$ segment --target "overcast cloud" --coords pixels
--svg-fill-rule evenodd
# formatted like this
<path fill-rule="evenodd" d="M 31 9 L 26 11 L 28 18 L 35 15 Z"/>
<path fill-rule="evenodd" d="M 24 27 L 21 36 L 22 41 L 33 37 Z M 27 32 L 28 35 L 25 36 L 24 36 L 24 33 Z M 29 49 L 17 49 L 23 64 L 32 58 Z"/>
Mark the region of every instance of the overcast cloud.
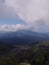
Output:
<path fill-rule="evenodd" d="M 23 19 L 27 24 L 30 27 L 31 26 L 32 28 L 35 29 L 35 31 L 48 32 L 49 31 L 48 29 L 49 28 L 49 0 L 2 0 L 2 1 L 0 0 L 0 18 L 7 19 L 7 18 L 16 18 L 16 15 L 18 15 L 20 18 Z M 43 26 L 43 29 L 42 29 L 42 26 Z M 43 24 L 43 23 L 45 23 Z M 21 25 L 21 24 L 20 25 Z M 41 24 L 42 24 L 42 25 Z M 41 30 L 40 29 L 41 29 Z M 44 30 L 44 31 L 43 31 Z"/>

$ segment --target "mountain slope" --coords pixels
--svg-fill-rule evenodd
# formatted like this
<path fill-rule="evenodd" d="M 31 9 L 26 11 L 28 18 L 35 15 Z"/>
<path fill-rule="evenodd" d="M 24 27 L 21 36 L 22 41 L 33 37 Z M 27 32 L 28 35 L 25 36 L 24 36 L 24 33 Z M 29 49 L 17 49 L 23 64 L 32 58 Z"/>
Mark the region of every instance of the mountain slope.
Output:
<path fill-rule="evenodd" d="M 49 35 L 40 33 L 35 32 L 27 30 L 18 30 L 20 31 L 12 32 L 7 32 L 1 35 L 0 36 L 0 41 L 2 41 L 4 43 L 10 44 L 14 44 L 18 45 L 21 44 L 19 45 L 24 44 L 28 44 L 28 41 L 30 44 L 30 42 L 34 43 L 32 42 L 39 42 L 48 41 L 49 39 Z"/>
<path fill-rule="evenodd" d="M 7 52 L 7 54 L 2 57 L 1 56 L 0 63 L 2 65 L 9 65 L 7 64 L 12 65 L 21 65 L 21 63 L 26 64 L 24 63 L 29 63 L 31 65 L 49 65 L 49 42 L 43 42 L 41 43 L 40 43 L 30 47 L 29 49 L 21 49 L 17 47 L 13 48 L 13 49 Z M 18 46 L 21 47 L 23 46 Z M 27 47 L 27 46 L 26 45 L 26 47 Z"/>

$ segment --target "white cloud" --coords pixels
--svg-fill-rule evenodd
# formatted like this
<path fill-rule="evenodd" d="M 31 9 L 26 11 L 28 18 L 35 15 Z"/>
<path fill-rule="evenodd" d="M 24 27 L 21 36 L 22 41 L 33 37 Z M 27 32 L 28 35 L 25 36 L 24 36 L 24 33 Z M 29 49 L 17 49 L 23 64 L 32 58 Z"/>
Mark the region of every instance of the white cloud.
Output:
<path fill-rule="evenodd" d="M 7 31 L 16 31 L 22 29 L 29 29 L 29 27 L 21 24 L 18 24 L 14 25 L 2 25 L 0 26 L 0 30 Z"/>
<path fill-rule="evenodd" d="M 4 14 L 4 15 L 6 14 L 7 15 L 8 12 L 8 16 L 12 15 L 11 16 L 15 16 L 15 15 L 18 15 L 20 18 L 24 19 L 25 21 L 28 21 L 28 22 L 33 22 L 34 20 L 38 20 L 38 19 L 45 19 L 45 18 L 48 19 L 48 16 L 49 16 L 49 0 L 5 0 L 4 5 L 2 4 L 2 6 L 0 6 L 2 12 L 3 11 L 2 13 L 6 11 L 7 13 Z M 3 8 L 3 7 L 5 7 Z M 4 10 L 4 11 L 3 11 Z M 11 13 L 11 14 L 10 13 Z M 9 14 L 10 14 L 10 15 Z M 14 14 L 14 15 L 13 15 Z"/>
<path fill-rule="evenodd" d="M 48 17 L 49 15 L 49 0 L 6 0 L 6 4 L 9 6 L 13 7 L 15 10 L 17 15 L 19 16 L 26 21 L 28 21 L 30 23 L 31 21 L 31 23 L 36 20 L 41 19 L 46 19 L 44 18 L 49 19 Z"/>
<path fill-rule="evenodd" d="M 42 32 L 43 30 L 44 29 L 44 31 L 48 31 L 49 25 L 49 0 L 5 0 L 5 2 L 4 3 L 0 3 L 0 18 L 5 18 L 3 19 L 12 18 L 16 18 L 16 14 L 17 15 L 22 19 L 25 20 L 28 25 L 28 26 L 25 27 L 28 27 L 29 26 L 30 29 L 33 28 L 37 31 L 39 31 L 40 28 L 41 30 Z M 42 29 L 42 25 L 37 23 L 39 23 L 40 23 L 43 22 L 44 23 L 43 26 L 44 27 L 42 30 L 41 27 Z M 37 22 L 39 21 L 37 20 L 44 20 L 40 22 L 41 21 Z"/>
<path fill-rule="evenodd" d="M 23 30 L 31 30 L 37 32 L 49 32 L 49 26 L 47 26 L 42 22 L 39 23 L 39 22 L 33 26 L 20 24 L 12 25 L 8 24 L 10 25 L 0 25 L 0 31 L 17 31 L 22 29 Z M 38 25 L 37 26 L 37 24 L 38 24 Z M 34 26 L 35 26 L 35 27 L 34 28 Z"/>
<path fill-rule="evenodd" d="M 16 18 L 16 14 L 14 8 L 12 7 L 10 7 L 4 4 L 6 3 L 1 1 L 0 4 L 0 19 L 7 19 L 12 18 Z"/>

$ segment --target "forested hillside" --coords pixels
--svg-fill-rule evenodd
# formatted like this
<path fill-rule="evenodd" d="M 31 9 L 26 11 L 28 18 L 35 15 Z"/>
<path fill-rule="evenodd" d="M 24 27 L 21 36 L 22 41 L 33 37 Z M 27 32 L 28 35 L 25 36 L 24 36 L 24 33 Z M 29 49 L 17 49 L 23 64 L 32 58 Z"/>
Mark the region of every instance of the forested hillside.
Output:
<path fill-rule="evenodd" d="M 24 45 L 14 47 L 7 45 L 8 46 L 1 45 L 0 48 L 0 58 L 1 56 L 0 61 L 0 65 L 28 65 L 26 64 L 31 65 L 49 65 L 49 42 L 42 42 L 44 43 L 40 43 L 33 45 L 28 46 L 30 45 L 26 45 L 22 46 Z"/>

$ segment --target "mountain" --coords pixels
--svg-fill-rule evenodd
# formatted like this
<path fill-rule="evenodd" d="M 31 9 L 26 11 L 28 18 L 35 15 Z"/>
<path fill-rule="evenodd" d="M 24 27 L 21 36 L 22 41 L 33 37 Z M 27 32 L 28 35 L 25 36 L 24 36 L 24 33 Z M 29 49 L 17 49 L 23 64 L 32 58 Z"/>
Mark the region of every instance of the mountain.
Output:
<path fill-rule="evenodd" d="M 0 34 L 2 34 L 6 33 L 6 31 L 0 31 Z"/>
<path fill-rule="evenodd" d="M 49 65 L 49 41 L 48 43 L 49 39 L 49 35 L 44 33 L 39 33 L 28 30 L 17 30 L 19 31 L 11 32 L 7 32 L 3 33 L 3 31 L 1 35 L 0 33 L 0 65 L 22 65 L 20 64 L 25 65 L 29 65 L 27 64 L 32 65 Z"/>
<path fill-rule="evenodd" d="M 16 45 L 14 44 L 19 45 L 24 44 L 22 45 L 26 44 L 30 44 L 33 43 L 34 45 L 34 42 L 39 42 L 48 41 L 49 39 L 49 35 L 44 33 L 39 33 L 28 30 L 17 30 L 19 31 L 11 32 L 7 32 L 0 34 L 0 41 L 3 43 Z"/>

